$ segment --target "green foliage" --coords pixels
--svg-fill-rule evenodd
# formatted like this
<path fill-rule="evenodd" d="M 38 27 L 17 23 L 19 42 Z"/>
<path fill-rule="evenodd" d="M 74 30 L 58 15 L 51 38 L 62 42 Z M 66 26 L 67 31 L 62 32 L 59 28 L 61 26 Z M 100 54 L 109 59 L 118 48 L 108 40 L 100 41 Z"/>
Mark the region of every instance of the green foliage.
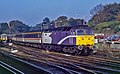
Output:
<path fill-rule="evenodd" d="M 10 24 L 6 23 L 0 23 L 0 33 L 5 33 L 9 34 L 14 33 L 12 34 L 17 33 L 31 31 L 41 30 L 46 29 L 58 27 L 65 26 L 69 26 L 82 25 L 86 25 L 86 23 L 84 19 L 77 19 L 71 18 L 69 19 L 65 16 L 59 16 L 56 20 L 50 21 L 50 19 L 48 17 L 44 18 L 42 22 L 39 24 L 35 24 L 37 25 L 32 27 L 31 25 L 31 27 L 25 24 L 21 21 L 17 20 L 13 20 L 8 23 Z"/>
<path fill-rule="evenodd" d="M 120 31 L 120 3 L 114 3 L 105 5 L 104 6 L 100 4 L 101 5 L 98 5 L 95 7 L 90 11 L 91 15 L 93 15 L 93 17 L 89 20 L 88 25 L 92 27 L 94 27 L 95 32 L 99 33 L 103 32 L 102 33 L 110 34 L 111 32 L 111 34 L 116 33 Z"/>
<path fill-rule="evenodd" d="M 8 28 L 8 24 L 6 23 L 2 23 L 0 24 L 2 29 L 3 30 L 9 29 Z"/>
<path fill-rule="evenodd" d="M 14 20 L 9 22 L 11 29 L 12 33 L 16 33 L 25 32 L 29 31 L 30 28 L 31 27 L 18 20 Z"/>
<path fill-rule="evenodd" d="M 109 4 L 102 6 L 103 5 L 98 5 L 92 9 L 92 13 L 94 13 L 93 16 L 89 21 L 90 22 L 92 22 L 97 25 L 98 24 L 103 22 L 116 21 L 119 19 L 119 15 L 117 14 L 120 14 L 120 3 L 112 3 L 114 4 Z M 91 13 L 91 12 L 90 11 L 90 13 Z M 117 16 L 117 17 L 116 18 L 116 16 Z"/>
<path fill-rule="evenodd" d="M 0 33 L 4 33 L 9 34 L 12 32 L 13 33 L 25 32 L 30 31 L 28 30 L 32 27 L 28 27 L 30 26 L 24 24 L 23 22 L 16 20 L 12 21 L 10 21 L 8 26 L 8 23 L 0 23 Z"/>
<path fill-rule="evenodd" d="M 116 33 L 120 31 L 120 25 L 116 25 L 118 26 L 115 26 L 115 28 L 114 32 Z"/>
<path fill-rule="evenodd" d="M 93 27 L 94 27 L 94 23 L 92 22 L 88 22 L 88 26 Z"/>
<path fill-rule="evenodd" d="M 100 32 L 104 29 L 111 29 L 112 30 L 113 28 L 114 32 L 116 32 L 120 31 L 120 22 L 118 21 L 111 21 L 109 22 L 104 22 L 96 25 L 94 28 L 95 31 Z"/>
<path fill-rule="evenodd" d="M 45 24 L 50 22 L 49 18 L 47 17 L 43 19 L 43 23 Z"/>
<path fill-rule="evenodd" d="M 83 19 L 77 19 L 71 18 L 69 19 L 65 16 L 60 16 L 56 19 L 58 20 L 53 21 L 55 22 L 55 27 L 67 26 L 71 26 L 80 25 L 86 24 L 85 20 Z"/>

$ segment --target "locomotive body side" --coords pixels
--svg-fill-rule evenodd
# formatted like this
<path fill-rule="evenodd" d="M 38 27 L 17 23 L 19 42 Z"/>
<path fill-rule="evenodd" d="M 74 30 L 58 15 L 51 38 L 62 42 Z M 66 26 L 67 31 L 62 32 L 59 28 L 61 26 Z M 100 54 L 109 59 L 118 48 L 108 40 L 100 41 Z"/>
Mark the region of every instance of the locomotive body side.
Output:
<path fill-rule="evenodd" d="M 75 39 L 76 36 L 72 35 L 70 35 L 70 31 L 60 31 L 58 32 L 53 32 L 51 35 L 52 40 L 53 38 L 52 43 L 52 44 L 63 45 L 75 45 L 76 42 Z"/>

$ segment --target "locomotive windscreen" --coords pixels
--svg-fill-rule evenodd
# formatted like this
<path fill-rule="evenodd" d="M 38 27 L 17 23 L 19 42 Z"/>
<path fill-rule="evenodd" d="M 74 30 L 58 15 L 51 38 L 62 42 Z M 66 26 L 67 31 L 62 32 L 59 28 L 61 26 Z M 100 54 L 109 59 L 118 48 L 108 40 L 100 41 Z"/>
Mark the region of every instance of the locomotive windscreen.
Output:
<path fill-rule="evenodd" d="M 81 29 L 77 29 L 76 32 L 77 35 L 92 35 L 93 33 L 93 32 L 92 28 L 79 28 Z"/>

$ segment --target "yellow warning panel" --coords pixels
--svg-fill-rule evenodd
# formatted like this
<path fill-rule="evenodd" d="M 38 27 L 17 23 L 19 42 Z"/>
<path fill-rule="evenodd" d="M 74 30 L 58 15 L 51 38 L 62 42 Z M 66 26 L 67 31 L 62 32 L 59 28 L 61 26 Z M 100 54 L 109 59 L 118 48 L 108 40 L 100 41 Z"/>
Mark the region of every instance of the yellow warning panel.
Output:
<path fill-rule="evenodd" d="M 88 45 L 89 46 L 94 45 L 94 35 L 80 35 L 82 36 L 77 36 L 76 39 L 76 45 L 84 46 Z"/>

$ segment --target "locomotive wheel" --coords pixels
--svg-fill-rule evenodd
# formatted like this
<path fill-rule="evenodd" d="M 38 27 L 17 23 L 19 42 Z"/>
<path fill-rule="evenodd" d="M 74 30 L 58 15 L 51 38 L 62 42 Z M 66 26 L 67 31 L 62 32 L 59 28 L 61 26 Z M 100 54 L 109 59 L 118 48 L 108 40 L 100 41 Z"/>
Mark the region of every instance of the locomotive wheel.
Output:
<path fill-rule="evenodd" d="M 94 54 L 93 53 L 93 50 L 91 48 L 88 53 L 90 55 Z"/>
<path fill-rule="evenodd" d="M 66 47 L 64 47 L 63 50 L 64 53 L 68 53 L 68 48 Z"/>
<path fill-rule="evenodd" d="M 48 49 L 51 51 L 52 50 L 50 45 L 48 45 Z"/>
<path fill-rule="evenodd" d="M 82 49 L 81 54 L 82 55 L 86 56 L 89 55 L 89 49 L 90 48 L 86 47 Z"/>
<path fill-rule="evenodd" d="M 81 51 L 77 50 L 76 50 L 74 55 L 79 56 L 77 55 L 81 55 Z"/>

